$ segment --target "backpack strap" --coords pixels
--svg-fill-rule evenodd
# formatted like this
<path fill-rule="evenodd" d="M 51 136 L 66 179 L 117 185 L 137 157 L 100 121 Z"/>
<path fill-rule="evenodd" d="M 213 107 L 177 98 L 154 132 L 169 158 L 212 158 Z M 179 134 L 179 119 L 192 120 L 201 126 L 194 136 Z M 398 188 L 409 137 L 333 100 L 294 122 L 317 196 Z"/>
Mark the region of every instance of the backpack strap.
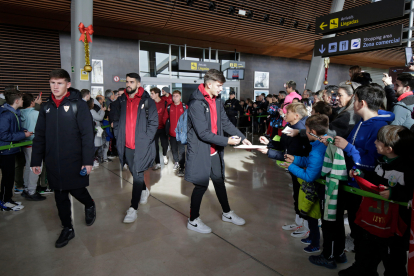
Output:
<path fill-rule="evenodd" d="M 170 103 L 167 107 L 168 116 L 170 116 L 170 111 L 171 105 Z"/>
<path fill-rule="evenodd" d="M 146 99 L 144 105 L 146 115 L 146 119 L 148 120 L 149 114 L 149 110 L 148 99 Z"/>
<path fill-rule="evenodd" d="M 184 112 L 186 109 L 186 104 L 182 102 Z"/>

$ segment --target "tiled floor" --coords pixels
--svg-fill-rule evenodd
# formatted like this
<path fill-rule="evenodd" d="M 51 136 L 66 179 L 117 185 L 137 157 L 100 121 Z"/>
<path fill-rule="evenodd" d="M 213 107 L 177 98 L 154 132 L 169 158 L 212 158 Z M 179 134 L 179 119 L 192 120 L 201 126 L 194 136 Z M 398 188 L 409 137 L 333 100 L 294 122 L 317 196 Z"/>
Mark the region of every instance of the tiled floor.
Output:
<path fill-rule="evenodd" d="M 85 226 L 83 206 L 75 200 L 73 204 L 73 214 L 76 237 L 64 248 L 56 249 L 53 245 L 61 230 L 53 195 L 49 195 L 45 202 L 27 202 L 17 194 L 14 200 L 22 200 L 26 208 L 20 212 L 0 213 L 0 270 L 2 275 L 12 276 L 17 275 L 49 276 L 82 275 L 235 275 L 337 275 L 338 271 L 349 266 L 353 261 L 353 253 L 347 254 L 349 262 L 333 270 L 317 267 L 308 262 L 309 255 L 303 251 L 304 245 L 297 239 L 290 237 L 290 233 L 281 229 L 283 224 L 292 222 L 294 217 L 292 191 L 288 186 L 291 178 L 271 160 L 262 154 L 238 150 L 228 147 L 225 154 L 226 172 L 226 182 L 230 205 L 235 212 L 246 220 L 246 226 L 237 226 L 221 221 L 221 210 L 212 185 L 204 196 L 201 209 L 201 217 L 213 230 L 212 234 L 201 234 L 185 229 L 193 185 L 174 175 L 171 162 L 157 171 L 148 170 L 145 174 L 145 180 L 152 193 L 148 203 L 140 206 L 137 222 L 123 225 L 122 221 L 130 202 L 132 177 L 127 170 L 121 170 L 117 159 L 92 171 L 89 190 L 97 204 L 97 219 L 92 227 Z"/>

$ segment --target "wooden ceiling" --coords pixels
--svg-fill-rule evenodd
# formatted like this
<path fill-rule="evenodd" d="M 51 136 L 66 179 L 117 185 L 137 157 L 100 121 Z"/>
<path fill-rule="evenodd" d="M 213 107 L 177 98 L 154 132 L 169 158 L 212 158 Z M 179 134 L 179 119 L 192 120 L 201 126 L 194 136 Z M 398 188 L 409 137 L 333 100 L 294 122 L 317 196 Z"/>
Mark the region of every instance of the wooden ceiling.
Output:
<path fill-rule="evenodd" d="M 93 24 L 96 35 L 178 44 L 186 44 L 190 46 L 204 47 L 248 53 L 311 60 L 314 42 L 323 36 L 314 34 L 315 28 L 314 23 L 316 17 L 329 13 L 332 0 L 262 0 L 258 1 L 250 0 L 215 0 L 216 7 L 215 11 L 208 10 L 210 0 L 195 0 L 193 6 L 188 6 L 185 0 L 94 0 L 94 13 Z M 70 32 L 70 0 L 0 0 L 0 23 L 15 25 L 21 25 Z M 404 53 L 402 47 L 366 53 L 349 55 L 330 58 L 333 63 L 384 68 L 404 65 Z M 366 0 L 346 0 L 344 10 L 371 3 Z M 403 23 L 408 26 L 408 19 L 376 25 L 365 29 L 373 29 Z M 249 19 L 245 16 L 237 15 L 239 9 L 253 12 L 253 18 Z M 236 10 L 235 15 L 229 15 L 229 6 L 234 6 Z M 264 22 L 263 17 L 267 13 L 270 17 L 269 22 Z M 284 25 L 279 24 L 279 18 L 284 18 Z M 293 27 L 293 21 L 298 21 L 298 28 Z M 305 29 L 310 23 L 310 30 Z"/>

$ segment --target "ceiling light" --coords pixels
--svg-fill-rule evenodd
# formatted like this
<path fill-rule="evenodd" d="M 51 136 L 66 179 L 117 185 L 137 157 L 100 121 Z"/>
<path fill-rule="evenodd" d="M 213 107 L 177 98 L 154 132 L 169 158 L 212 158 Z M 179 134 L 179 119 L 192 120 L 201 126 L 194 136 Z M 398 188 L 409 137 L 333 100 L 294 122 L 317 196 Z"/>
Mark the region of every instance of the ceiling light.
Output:
<path fill-rule="evenodd" d="M 214 2 L 210 2 L 209 5 L 209 10 L 211 11 L 215 11 L 216 7 L 216 4 Z"/>
<path fill-rule="evenodd" d="M 270 15 L 266 14 L 265 13 L 263 20 L 265 22 L 269 22 L 270 19 Z"/>
<path fill-rule="evenodd" d="M 285 18 L 280 18 L 279 20 L 279 24 L 282 25 L 284 25 L 285 20 L 283 19 Z"/>
<path fill-rule="evenodd" d="M 234 15 L 235 11 L 235 7 L 234 6 L 230 6 L 229 9 L 229 13 L 230 15 Z"/>
<path fill-rule="evenodd" d="M 298 21 L 293 21 L 293 27 L 296 28 L 298 27 Z"/>
<path fill-rule="evenodd" d="M 246 12 L 248 13 L 246 14 L 248 19 L 254 18 L 253 17 L 253 11 L 249 10 L 251 11 Z"/>
<path fill-rule="evenodd" d="M 244 16 L 246 15 L 246 11 L 244 10 L 239 9 L 239 10 L 238 14 Z"/>

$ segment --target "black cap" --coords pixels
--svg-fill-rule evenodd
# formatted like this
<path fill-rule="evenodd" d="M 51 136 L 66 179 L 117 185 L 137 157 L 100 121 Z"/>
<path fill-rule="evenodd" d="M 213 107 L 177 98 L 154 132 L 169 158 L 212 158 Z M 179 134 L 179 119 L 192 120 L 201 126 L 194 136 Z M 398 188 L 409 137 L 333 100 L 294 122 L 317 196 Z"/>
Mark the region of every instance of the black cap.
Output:
<path fill-rule="evenodd" d="M 232 91 L 228 94 L 231 95 L 235 95 L 235 93 L 236 92 Z"/>

